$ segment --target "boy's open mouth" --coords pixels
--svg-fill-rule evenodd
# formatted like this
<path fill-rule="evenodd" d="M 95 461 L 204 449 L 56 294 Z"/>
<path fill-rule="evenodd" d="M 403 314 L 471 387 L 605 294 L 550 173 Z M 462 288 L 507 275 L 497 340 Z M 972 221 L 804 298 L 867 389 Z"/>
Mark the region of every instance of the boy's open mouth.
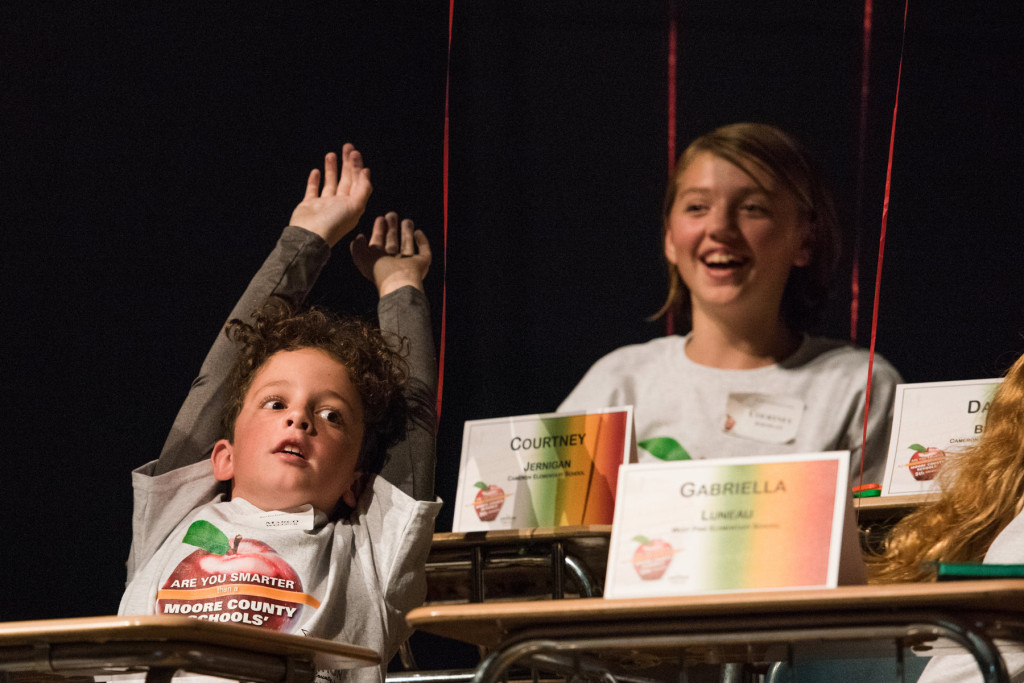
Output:
<path fill-rule="evenodd" d="M 306 459 L 299 445 L 292 443 L 283 443 L 274 452 L 286 454 L 304 459 Z"/>

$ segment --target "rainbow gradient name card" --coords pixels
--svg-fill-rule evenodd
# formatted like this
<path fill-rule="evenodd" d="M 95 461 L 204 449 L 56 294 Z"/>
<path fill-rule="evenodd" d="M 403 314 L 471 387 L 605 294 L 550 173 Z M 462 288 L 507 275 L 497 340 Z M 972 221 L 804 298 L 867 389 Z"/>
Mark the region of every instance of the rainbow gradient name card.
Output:
<path fill-rule="evenodd" d="M 696 594 L 713 592 L 835 587 L 838 581 L 844 517 L 846 510 L 849 451 L 682 461 L 659 464 L 627 464 L 620 469 L 614 522 L 611 537 L 604 594 L 608 599 Z"/>
<path fill-rule="evenodd" d="M 899 495 L 934 492 L 939 491 L 936 478 L 946 460 L 977 444 L 985 428 L 990 402 L 1001 382 L 1001 378 L 901 384 L 896 387 L 892 429 L 882 491 L 882 495 Z"/>
<path fill-rule="evenodd" d="M 465 426 L 453 525 L 454 532 L 612 523 L 619 464 L 636 459 L 632 406 L 626 406 L 597 412 L 559 413 L 467 421 Z"/>

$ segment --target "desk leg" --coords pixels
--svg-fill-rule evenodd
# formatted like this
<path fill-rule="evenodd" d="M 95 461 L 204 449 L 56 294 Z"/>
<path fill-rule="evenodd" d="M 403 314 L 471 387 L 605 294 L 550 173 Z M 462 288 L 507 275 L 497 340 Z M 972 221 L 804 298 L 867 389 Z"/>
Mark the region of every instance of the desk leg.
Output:
<path fill-rule="evenodd" d="M 574 556 L 570 554 L 566 554 L 564 560 L 565 567 L 571 571 L 580 587 L 580 593 L 581 597 L 600 597 L 595 581 L 584 564 Z"/>
<path fill-rule="evenodd" d="M 178 670 L 178 667 L 161 667 L 155 666 L 149 668 L 146 677 L 146 683 L 170 683 L 173 677 Z"/>
<path fill-rule="evenodd" d="M 608 683 L 654 683 L 647 677 L 635 677 L 619 672 L 613 674 L 602 664 L 577 651 L 570 651 L 562 653 L 557 642 L 546 640 L 528 640 L 513 646 L 507 650 L 494 652 L 483 661 L 474 674 L 471 683 L 493 683 L 502 679 L 512 665 L 521 660 L 528 660 L 534 681 L 538 680 L 537 668 L 570 677 L 584 676 L 587 681 L 599 679 Z"/>
<path fill-rule="evenodd" d="M 648 633 L 630 633 L 625 629 L 621 634 L 557 639 L 546 637 L 528 637 L 492 653 L 482 662 L 473 678 L 473 683 L 494 683 L 517 661 L 530 659 L 535 663 L 555 664 L 555 671 L 585 671 L 591 674 L 605 675 L 610 672 L 601 663 L 586 659 L 585 653 L 611 649 L 676 646 L 695 644 L 710 645 L 743 642 L 765 642 L 766 633 L 754 632 L 744 633 L 676 634 L 652 632 Z M 930 633 L 957 643 L 973 656 L 979 667 L 984 683 L 1011 683 L 1004 661 L 993 641 L 980 626 L 933 614 L 898 624 L 853 627 L 836 625 L 809 629 L 798 629 L 789 635 L 775 631 L 768 633 L 769 639 L 804 640 L 807 636 L 854 639 L 892 637 L 900 644 L 907 633 Z M 726 670 L 731 675 L 738 672 L 746 675 L 742 665 Z M 888 635 L 878 631 L 895 628 L 898 632 Z M 619 677 L 623 682 L 631 679 Z"/>
<path fill-rule="evenodd" d="M 1004 662 L 993 641 L 984 632 L 969 625 L 949 619 L 937 618 L 933 624 L 947 637 L 958 642 L 974 657 L 979 666 L 984 683 L 1009 683 L 1010 679 Z"/>
<path fill-rule="evenodd" d="M 471 566 L 471 589 L 470 602 L 476 603 L 484 601 L 484 588 L 483 567 L 484 561 L 482 548 L 478 545 L 472 547 Z"/>
<path fill-rule="evenodd" d="M 491 683 L 500 679 L 510 666 L 520 659 L 537 653 L 558 651 L 559 647 L 557 641 L 545 640 L 530 640 L 518 644 L 506 649 L 492 652 L 480 665 L 473 676 L 472 683 Z"/>
<path fill-rule="evenodd" d="M 554 541 L 551 550 L 552 582 L 552 599 L 564 599 L 564 565 L 566 556 L 564 546 L 561 541 Z"/>
<path fill-rule="evenodd" d="M 752 680 L 747 671 L 745 665 L 740 663 L 731 662 L 722 664 L 721 676 L 720 679 L 722 683 L 743 683 Z"/>

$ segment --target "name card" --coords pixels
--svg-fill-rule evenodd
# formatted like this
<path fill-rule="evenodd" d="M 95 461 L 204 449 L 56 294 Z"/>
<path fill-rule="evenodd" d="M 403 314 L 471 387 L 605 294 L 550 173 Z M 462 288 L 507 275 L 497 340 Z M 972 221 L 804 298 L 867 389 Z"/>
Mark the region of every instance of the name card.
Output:
<path fill-rule="evenodd" d="M 883 486 L 882 495 L 895 495 L 924 493 L 938 490 L 936 478 L 945 460 L 976 444 L 980 439 L 985 427 L 990 402 L 1002 378 L 972 380 L 903 384 L 896 386 L 893 422 Z"/>
<path fill-rule="evenodd" d="M 848 506 L 849 451 L 684 461 L 661 464 L 631 464 L 620 467 L 617 499 L 606 574 L 605 596 L 609 598 L 648 597 L 734 591 L 835 587 L 838 581 L 844 516 Z"/>
<path fill-rule="evenodd" d="M 612 524 L 619 464 L 636 458 L 632 406 L 627 406 L 595 412 L 559 413 L 468 421 L 465 425 L 453 527 L 455 532 L 593 524 Z"/>

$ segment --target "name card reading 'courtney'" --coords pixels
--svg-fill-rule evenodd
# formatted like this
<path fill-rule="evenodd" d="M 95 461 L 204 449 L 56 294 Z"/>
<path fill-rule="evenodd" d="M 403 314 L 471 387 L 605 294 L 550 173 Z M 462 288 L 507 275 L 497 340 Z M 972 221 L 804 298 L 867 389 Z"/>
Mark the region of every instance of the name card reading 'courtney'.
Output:
<path fill-rule="evenodd" d="M 844 515 L 846 510 L 849 451 L 684 461 L 661 464 L 630 464 L 620 468 L 617 499 L 606 574 L 605 597 L 616 598 L 680 595 L 729 591 L 836 587 L 838 580 Z"/>
<path fill-rule="evenodd" d="M 882 495 L 901 495 L 938 491 L 937 476 L 946 461 L 978 443 L 985 428 L 990 403 L 1001 382 L 1001 378 L 971 380 L 902 384 L 896 386 L 893 420 Z"/>
<path fill-rule="evenodd" d="M 619 464 L 636 459 L 632 406 L 596 412 L 560 413 L 468 421 L 465 425 L 453 527 L 454 532 L 612 523 Z"/>

